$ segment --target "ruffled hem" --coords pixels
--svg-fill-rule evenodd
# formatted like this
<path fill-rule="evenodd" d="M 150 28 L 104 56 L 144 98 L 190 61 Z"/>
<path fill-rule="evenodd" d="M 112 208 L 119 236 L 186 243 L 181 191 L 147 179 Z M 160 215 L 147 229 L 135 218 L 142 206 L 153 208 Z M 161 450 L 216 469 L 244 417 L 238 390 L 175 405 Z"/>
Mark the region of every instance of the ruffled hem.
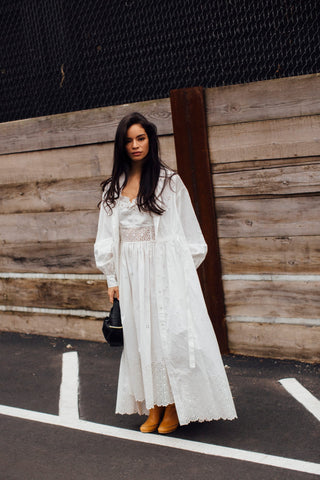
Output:
<path fill-rule="evenodd" d="M 179 425 L 181 426 L 185 426 L 191 423 L 196 422 L 201 423 L 215 421 L 223 420 L 224 421 L 232 421 L 239 418 L 238 417 L 235 413 L 233 416 L 221 416 L 217 415 L 207 416 L 203 417 L 195 416 L 191 418 L 179 420 Z M 135 414 L 144 415 L 148 415 L 148 410 L 145 412 L 138 411 L 138 409 L 133 409 L 135 410 L 121 411 L 117 411 L 114 413 L 121 415 L 130 415 Z M 163 405 L 159 405 L 157 406 L 161 406 L 165 407 L 170 404 L 167 404 Z"/>
<path fill-rule="evenodd" d="M 121 411 L 118 408 L 115 412 L 116 414 L 125 415 L 131 415 L 135 414 L 144 415 L 148 415 L 149 411 L 150 410 L 146 408 L 144 411 L 142 411 L 136 408 L 134 409 L 128 409 Z M 160 403 L 161 402 L 157 403 L 157 406 L 161 407 L 165 407 L 173 403 L 171 402 L 166 402 Z M 143 403 L 145 402 L 141 402 L 139 403 Z"/>
<path fill-rule="evenodd" d="M 186 413 L 188 412 L 182 412 L 177 408 L 180 426 L 188 425 L 193 422 L 201 423 L 221 420 L 225 421 L 227 420 L 231 421 L 238 418 L 235 408 L 229 404 L 228 408 L 224 408 L 224 413 L 215 413 L 211 410 L 202 410 L 207 413 L 198 414 L 199 412 L 192 415 Z M 128 395 L 128 401 L 121 404 L 117 404 L 115 413 L 122 415 L 130 415 L 134 414 L 145 415 L 149 415 L 149 409 L 155 405 L 152 405 L 147 409 L 145 399 L 137 400 L 131 395 Z M 156 405 L 165 407 L 173 403 L 172 399 L 164 400 L 156 403 Z"/>
<path fill-rule="evenodd" d="M 235 416 L 226 417 L 222 416 L 209 416 L 203 417 L 197 418 L 199 417 L 195 417 L 188 419 L 186 419 L 180 422 L 180 426 L 184 426 L 189 424 L 193 422 L 203 423 L 206 422 L 217 421 L 219 420 L 228 421 L 226 420 L 230 421 L 234 420 L 238 418 L 237 415 L 233 415 Z"/>

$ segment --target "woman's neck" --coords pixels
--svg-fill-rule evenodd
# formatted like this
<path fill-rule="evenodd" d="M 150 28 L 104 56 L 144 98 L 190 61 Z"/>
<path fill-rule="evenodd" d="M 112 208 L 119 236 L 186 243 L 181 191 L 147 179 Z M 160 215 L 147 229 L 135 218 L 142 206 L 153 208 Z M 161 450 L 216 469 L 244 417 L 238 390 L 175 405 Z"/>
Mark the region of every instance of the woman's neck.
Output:
<path fill-rule="evenodd" d="M 139 177 L 139 179 L 141 178 L 142 170 L 142 163 L 138 162 L 133 162 L 135 163 L 132 163 L 129 175 L 131 177 Z"/>
<path fill-rule="evenodd" d="M 139 192 L 142 169 L 142 165 L 138 166 L 140 165 L 133 164 L 130 170 L 127 181 L 126 186 L 123 188 L 122 193 L 123 195 L 128 197 L 131 201 L 135 198 L 137 198 Z"/>

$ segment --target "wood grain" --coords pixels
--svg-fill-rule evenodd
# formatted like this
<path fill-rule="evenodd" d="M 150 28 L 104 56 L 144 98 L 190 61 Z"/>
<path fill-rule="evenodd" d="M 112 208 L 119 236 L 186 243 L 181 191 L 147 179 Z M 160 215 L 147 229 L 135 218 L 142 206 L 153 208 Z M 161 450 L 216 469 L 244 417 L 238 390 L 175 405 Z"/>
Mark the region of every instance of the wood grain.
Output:
<path fill-rule="evenodd" d="M 320 85 L 320 74 L 308 75 L 255 82 L 244 84 L 219 87 L 206 89 L 206 101 L 207 119 L 208 125 L 220 125 L 234 123 L 291 117 L 306 115 L 315 115 L 320 113 L 320 99 L 319 95 Z"/>
<path fill-rule="evenodd" d="M 172 126 L 170 105 L 169 98 L 161 99 L 123 105 L 119 105 L 41 117 L 22 120 L 0 124 L 0 154 L 59 148 L 70 146 L 85 145 L 104 142 L 109 142 L 114 140 L 116 129 L 121 117 L 137 110 L 157 125 L 159 135 L 172 134 Z"/>
<path fill-rule="evenodd" d="M 169 136 L 163 136 L 159 137 L 160 148 L 160 152 L 161 160 L 170 168 L 174 170 L 177 170 L 177 164 L 175 148 L 174 139 L 173 135 Z"/>
<path fill-rule="evenodd" d="M 94 280 L 80 280 L 38 279 L 0 278 L 0 304 L 7 305 L 46 308 L 73 309 L 80 309 L 98 311 L 105 311 L 110 310 L 110 305 L 107 294 L 107 285 L 106 281 Z"/>
<path fill-rule="evenodd" d="M 0 331 L 19 332 L 21 333 L 43 335 L 66 338 L 105 342 L 102 332 L 102 321 L 91 317 L 79 317 L 64 315 L 43 314 L 35 313 L 1 312 L 0 319 Z"/>
<path fill-rule="evenodd" d="M 69 242 L 94 242 L 96 235 L 99 211 L 98 209 L 89 211 L 63 212 L 33 213 L 0 215 L 0 242 L 3 244 L 30 242 Z"/>
<path fill-rule="evenodd" d="M 263 280 L 259 281 L 247 280 L 224 280 L 224 289 L 226 301 L 227 315 L 235 316 L 262 317 L 314 318 L 319 318 L 320 305 L 319 286 L 319 282 L 313 281 L 291 281 L 279 280 L 267 281 Z"/>
<path fill-rule="evenodd" d="M 297 117 L 274 120 L 270 120 L 209 127 L 209 139 L 210 157 L 212 163 L 225 163 L 252 160 L 309 156 L 320 155 L 320 116 L 311 116 Z"/>
<path fill-rule="evenodd" d="M 235 162 L 230 161 L 230 163 L 211 164 L 211 169 L 214 174 L 227 173 L 242 172 L 256 170 L 263 170 L 271 168 L 281 168 L 297 166 L 309 166 L 318 165 L 320 162 L 320 156 L 314 156 L 310 157 L 296 157 L 282 158 L 251 160 L 247 161 Z"/>
<path fill-rule="evenodd" d="M 19 184 L 4 185 L 1 187 L 0 210 L 2 214 L 15 213 L 42 212 L 52 212 L 96 209 L 98 203 L 101 199 L 101 190 L 100 183 L 105 179 L 104 175 L 99 177 L 81 178 L 62 180 L 57 180 Z"/>
<path fill-rule="evenodd" d="M 101 273 L 96 269 L 93 251 L 93 241 L 81 243 L 74 241 L 61 242 L 53 241 L 54 242 L 17 243 L 0 245 L 0 272 L 20 272 L 25 273 L 29 272 L 44 273 Z"/>
<path fill-rule="evenodd" d="M 220 198 L 216 199 L 216 204 L 218 219 L 218 232 L 220 238 L 227 237 L 250 237 L 303 236 L 308 235 L 315 236 L 320 235 L 320 196 L 311 196 L 309 197 L 296 197 L 276 199 L 254 199 L 250 200 L 232 199 L 226 199 Z"/>
<path fill-rule="evenodd" d="M 278 274 L 282 273 L 295 274 L 320 274 L 320 236 L 303 236 L 291 237 L 285 236 L 283 237 L 269 237 L 223 238 L 220 239 L 220 249 L 223 274 L 248 274 L 253 273 L 257 274 L 272 273 Z"/>
<path fill-rule="evenodd" d="M 0 185 L 17 184 L 32 182 L 55 181 L 59 180 L 94 177 L 106 177 L 111 176 L 113 160 L 113 143 L 103 143 L 75 147 L 46 150 L 40 150 L 24 153 L 20 153 L 5 155 L 0 155 Z M 174 169 L 176 168 L 176 164 L 174 142 L 173 136 L 162 136 L 159 140 L 160 144 L 161 156 L 164 162 Z"/>
<path fill-rule="evenodd" d="M 52 181 L 67 179 L 107 176 L 111 175 L 112 167 L 113 144 L 99 144 L 69 148 L 63 148 L 54 150 L 38 151 L 0 156 L 0 183 L 3 185 L 25 183 L 31 182 Z"/>
<path fill-rule="evenodd" d="M 311 327 L 296 325 L 274 324 L 256 323 L 232 322 L 228 324 L 228 334 L 230 351 L 235 354 L 239 354 L 252 356 L 285 359 L 291 359 L 310 362 L 320 362 L 320 352 L 319 348 L 320 340 L 320 327 L 315 326 Z"/>
<path fill-rule="evenodd" d="M 320 162 L 317 164 L 280 167 L 260 170 L 247 170 L 234 172 L 214 174 L 213 178 L 216 197 L 251 195 L 285 195 L 307 193 L 320 193 Z"/>

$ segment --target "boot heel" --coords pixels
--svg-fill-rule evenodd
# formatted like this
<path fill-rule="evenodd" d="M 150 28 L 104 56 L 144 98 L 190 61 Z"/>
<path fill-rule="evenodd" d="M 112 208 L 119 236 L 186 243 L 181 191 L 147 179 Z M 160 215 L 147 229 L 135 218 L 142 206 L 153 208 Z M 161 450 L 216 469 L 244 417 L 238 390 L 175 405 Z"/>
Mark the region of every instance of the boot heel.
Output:
<path fill-rule="evenodd" d="M 166 434 L 171 433 L 177 429 L 179 425 L 179 422 L 175 406 L 176 405 L 172 404 L 167 406 L 164 415 L 163 419 L 159 427 L 158 428 L 158 433 L 161 434 Z"/>
<path fill-rule="evenodd" d="M 158 427 L 161 421 L 164 410 L 164 407 L 160 407 L 156 406 L 154 408 L 150 409 L 148 418 L 140 427 L 140 431 L 143 433 L 151 433 L 157 430 Z"/>

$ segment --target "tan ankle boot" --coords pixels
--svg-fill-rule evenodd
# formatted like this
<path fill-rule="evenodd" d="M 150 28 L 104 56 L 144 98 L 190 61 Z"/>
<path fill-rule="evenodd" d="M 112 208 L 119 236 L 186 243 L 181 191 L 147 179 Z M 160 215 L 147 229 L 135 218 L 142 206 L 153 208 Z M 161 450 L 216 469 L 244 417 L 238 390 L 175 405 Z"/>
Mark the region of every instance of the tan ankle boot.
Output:
<path fill-rule="evenodd" d="M 140 427 L 140 431 L 143 433 L 151 433 L 157 430 L 158 427 L 161 421 L 162 415 L 164 411 L 164 407 L 160 407 L 156 405 L 155 404 L 154 408 L 150 409 L 148 418 Z"/>
<path fill-rule="evenodd" d="M 179 425 L 179 422 L 175 406 L 175 404 L 171 404 L 166 407 L 163 419 L 158 429 L 158 433 L 163 434 L 171 433 L 172 432 L 176 430 Z"/>

